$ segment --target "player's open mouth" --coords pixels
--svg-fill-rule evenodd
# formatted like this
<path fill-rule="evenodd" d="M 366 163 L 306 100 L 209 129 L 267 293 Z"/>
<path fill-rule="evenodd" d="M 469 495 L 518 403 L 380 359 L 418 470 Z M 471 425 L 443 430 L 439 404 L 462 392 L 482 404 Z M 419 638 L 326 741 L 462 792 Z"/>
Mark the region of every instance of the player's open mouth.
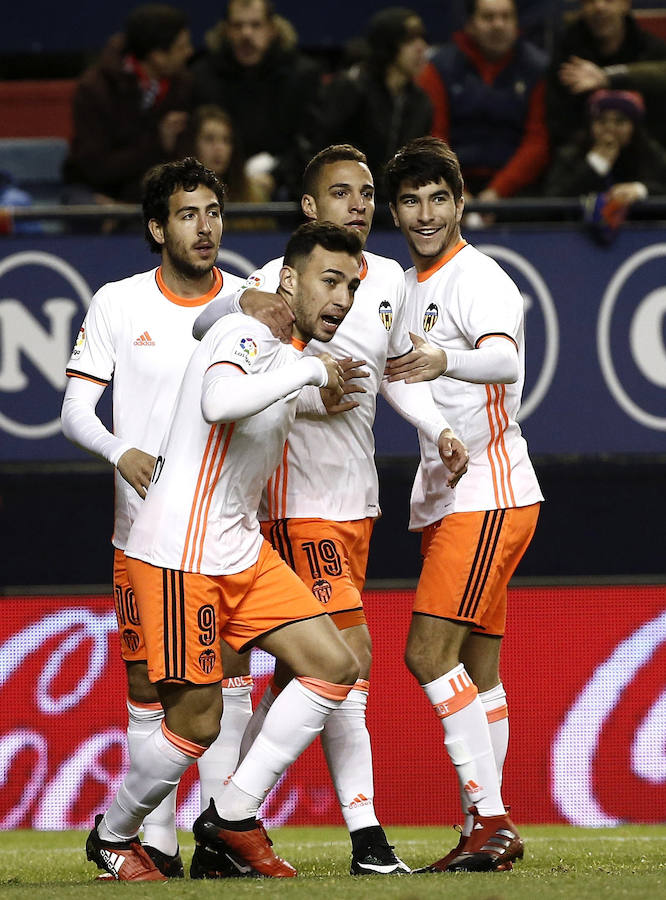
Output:
<path fill-rule="evenodd" d="M 331 315 L 322 315 L 321 318 L 327 332 L 333 332 L 337 330 L 343 319 L 344 318 Z"/>
<path fill-rule="evenodd" d="M 415 233 L 419 234 L 424 237 L 431 237 L 437 233 L 441 230 L 441 226 L 439 227 L 432 227 L 428 228 L 412 229 Z"/>

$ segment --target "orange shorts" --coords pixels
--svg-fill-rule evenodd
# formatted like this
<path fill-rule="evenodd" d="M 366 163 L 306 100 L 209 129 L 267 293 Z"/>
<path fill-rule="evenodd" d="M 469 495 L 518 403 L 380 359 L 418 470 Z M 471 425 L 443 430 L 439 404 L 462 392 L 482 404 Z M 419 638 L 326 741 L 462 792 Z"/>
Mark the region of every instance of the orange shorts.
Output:
<path fill-rule="evenodd" d="M 373 518 L 342 522 L 311 518 L 293 518 L 261 522 L 261 529 L 264 536 L 302 580 L 321 604 L 320 608 L 331 616 L 339 630 L 366 623 L 361 596 L 365 580 L 370 540 L 374 523 Z"/>
<path fill-rule="evenodd" d="M 531 540 L 536 526 L 540 503 L 525 507 L 450 514 L 424 530 L 422 540 L 423 567 L 416 591 L 413 612 L 473 625 L 472 631 L 500 637 L 505 631 L 508 583 Z"/>
<path fill-rule="evenodd" d="M 134 592 L 129 580 L 124 552 L 116 548 L 114 552 L 113 574 L 114 586 L 114 601 L 119 633 L 121 657 L 127 662 L 145 661 L 146 655 L 144 636 Z"/>
<path fill-rule="evenodd" d="M 220 638 L 238 652 L 250 649 L 259 637 L 293 622 L 313 618 L 324 614 L 316 600 L 268 543 L 264 541 L 256 564 L 243 571 L 230 575 L 206 575 L 161 568 L 133 558 L 127 558 L 127 568 L 135 593 L 144 630 L 150 681 L 185 681 L 195 684 L 211 684 L 222 680 L 223 674 L 219 644 Z"/>

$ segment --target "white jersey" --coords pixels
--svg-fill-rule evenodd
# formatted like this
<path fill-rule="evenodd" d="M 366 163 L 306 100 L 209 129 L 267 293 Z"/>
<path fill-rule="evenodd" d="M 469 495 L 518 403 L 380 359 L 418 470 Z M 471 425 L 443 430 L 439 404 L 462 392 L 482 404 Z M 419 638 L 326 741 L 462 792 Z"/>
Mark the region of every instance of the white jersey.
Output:
<path fill-rule="evenodd" d="M 495 261 L 471 246 L 463 242 L 435 266 L 421 274 L 411 268 L 406 274 L 409 328 L 436 347 L 444 349 L 471 350 L 478 347 L 486 337 L 502 336 L 515 343 L 519 359 L 519 378 L 514 384 L 479 384 L 441 376 L 430 383 L 435 402 L 459 438 L 466 444 L 470 454 L 469 469 L 455 488 L 455 512 L 474 511 L 525 506 L 543 499 L 516 416 L 519 410 L 524 381 L 524 308 L 522 296 L 514 283 Z M 432 441 L 419 430 L 421 461 L 412 490 L 410 529 L 417 530 L 437 521 L 449 512 L 450 489 L 445 486 L 447 472 Z"/>
<path fill-rule="evenodd" d="M 317 413 L 298 415 L 289 435 L 286 457 L 271 479 L 260 507 L 260 519 L 295 518 L 320 518 L 339 522 L 379 516 L 379 488 L 374 456 L 373 426 L 376 409 L 376 398 L 383 375 L 387 359 L 405 354 L 412 346 L 405 324 L 405 293 L 404 274 L 398 262 L 364 251 L 360 283 L 351 309 L 330 342 L 310 341 L 305 354 L 329 353 L 336 358 L 364 359 L 369 376 L 361 382 L 367 393 L 350 395 L 360 404 L 357 408 L 332 416 Z M 274 290 L 278 287 L 282 258 L 270 262 L 247 279 L 247 287 Z"/>
<path fill-rule="evenodd" d="M 211 575 L 230 574 L 245 570 L 256 562 L 263 541 L 256 514 L 263 488 L 282 456 L 286 438 L 296 413 L 297 390 L 258 413 L 231 423 L 207 424 L 201 412 L 202 382 L 207 369 L 218 363 L 230 363 L 251 374 L 269 371 L 297 360 L 303 352 L 276 339 L 264 324 L 242 314 L 233 314 L 219 319 L 209 330 L 189 361 L 166 437 L 163 441 L 149 490 L 130 533 L 125 553 L 161 567 Z M 235 378 L 229 378 L 231 392 Z"/>
<path fill-rule="evenodd" d="M 192 325 L 203 306 L 223 291 L 234 290 L 243 283 L 242 279 L 214 268 L 215 281 L 212 289 L 202 297 L 191 299 L 178 298 L 164 285 L 159 268 L 102 286 L 93 297 L 67 368 L 67 374 L 107 386 L 113 377 L 113 434 L 135 447 L 156 457 L 187 363 L 198 342 L 192 336 Z M 141 498 L 115 469 L 115 507 L 113 545 L 123 551 L 132 524 L 142 503 Z"/>

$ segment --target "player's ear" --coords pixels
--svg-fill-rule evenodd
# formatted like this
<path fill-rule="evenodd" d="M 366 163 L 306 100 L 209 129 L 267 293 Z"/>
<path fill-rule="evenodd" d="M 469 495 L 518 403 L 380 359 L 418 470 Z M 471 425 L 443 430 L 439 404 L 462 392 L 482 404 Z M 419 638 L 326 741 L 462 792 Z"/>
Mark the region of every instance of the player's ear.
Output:
<path fill-rule="evenodd" d="M 399 228 L 400 225 L 394 204 L 390 201 L 389 207 L 393 221 L 395 226 Z"/>
<path fill-rule="evenodd" d="M 301 207 L 303 212 L 306 217 L 313 220 L 317 218 L 317 213 L 316 202 L 314 196 L 308 194 L 304 194 L 301 199 Z"/>
<path fill-rule="evenodd" d="M 460 199 L 456 202 L 456 223 L 460 224 L 463 215 L 465 203 L 464 195 L 461 195 Z"/>
<path fill-rule="evenodd" d="M 164 226 L 155 219 L 150 219 L 148 223 L 148 228 L 154 240 L 160 245 L 164 245 L 165 241 L 164 230 Z"/>
<path fill-rule="evenodd" d="M 284 293 L 290 296 L 293 296 L 297 287 L 298 274 L 295 268 L 285 265 L 280 269 L 280 287 Z"/>

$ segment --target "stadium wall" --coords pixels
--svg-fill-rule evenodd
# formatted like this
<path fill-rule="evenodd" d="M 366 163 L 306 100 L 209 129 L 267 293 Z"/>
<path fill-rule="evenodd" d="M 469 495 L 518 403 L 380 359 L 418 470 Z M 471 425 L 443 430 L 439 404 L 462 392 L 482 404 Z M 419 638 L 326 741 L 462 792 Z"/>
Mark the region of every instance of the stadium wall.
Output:
<path fill-rule="evenodd" d="M 666 586 L 610 586 L 513 588 L 510 592 L 509 620 L 501 667 L 508 696 L 512 738 L 504 779 L 504 797 L 517 821 L 525 823 L 567 823 L 593 827 L 666 820 L 666 789 L 663 748 L 666 737 L 666 709 L 663 676 L 666 669 Z M 118 651 L 110 596 L 6 597 L 0 629 L 0 828 L 88 829 L 95 813 L 107 807 L 125 769 L 125 679 Z M 364 598 L 375 649 L 369 708 L 369 725 L 373 740 L 378 814 L 384 824 L 449 825 L 459 819 L 457 785 L 444 750 L 441 726 L 401 661 L 412 601 L 411 591 L 368 591 Z M 288 771 L 266 802 L 261 815 L 269 827 L 285 824 L 337 824 L 342 821 L 318 743 Z M 181 783 L 178 816 L 179 826 L 189 828 L 198 810 L 198 791 L 192 771 Z M 261 693 L 270 673 L 270 657 L 254 650 L 252 662 L 256 696 Z"/>

